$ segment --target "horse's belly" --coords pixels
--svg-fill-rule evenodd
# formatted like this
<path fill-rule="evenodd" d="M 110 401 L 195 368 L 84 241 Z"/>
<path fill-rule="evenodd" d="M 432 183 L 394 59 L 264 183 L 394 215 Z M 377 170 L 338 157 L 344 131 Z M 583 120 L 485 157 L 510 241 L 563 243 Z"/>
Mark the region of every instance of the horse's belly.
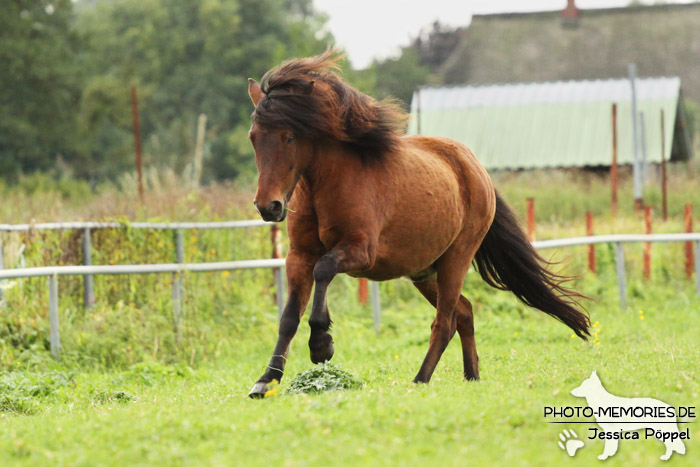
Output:
<path fill-rule="evenodd" d="M 438 196 L 431 192 L 425 191 L 423 199 L 411 199 L 401 212 L 392 216 L 391 222 L 386 225 L 379 238 L 376 258 L 374 266 L 362 275 L 374 280 L 384 280 L 404 276 L 421 276 L 433 268 L 435 262 L 447 250 L 464 227 L 463 202 L 460 197 L 458 189 L 451 190 L 447 191 Z M 418 193 L 414 192 L 417 198 Z"/>
<path fill-rule="evenodd" d="M 421 275 L 432 268 L 434 264 L 450 246 L 464 228 L 466 199 L 460 185 L 457 175 L 451 166 L 438 158 L 433 157 L 426 160 L 415 158 L 406 158 L 412 166 L 404 167 L 405 173 L 394 194 L 394 205 L 380 234 L 375 265 L 368 273 L 384 278 Z"/>
<path fill-rule="evenodd" d="M 446 229 L 444 225 L 439 229 L 428 231 L 419 228 L 415 225 L 407 225 L 405 229 L 398 229 L 384 238 L 380 237 L 380 242 L 374 266 L 368 273 L 382 280 L 404 276 L 417 276 L 432 268 L 434 264 L 452 243 L 459 232 L 459 226 L 453 226 L 453 229 Z"/>

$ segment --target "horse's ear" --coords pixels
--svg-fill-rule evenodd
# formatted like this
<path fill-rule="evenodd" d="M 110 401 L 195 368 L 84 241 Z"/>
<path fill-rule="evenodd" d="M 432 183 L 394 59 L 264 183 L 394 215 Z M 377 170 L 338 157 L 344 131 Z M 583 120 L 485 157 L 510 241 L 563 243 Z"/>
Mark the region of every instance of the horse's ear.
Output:
<path fill-rule="evenodd" d="M 302 89 L 303 94 L 309 95 L 312 93 L 314 86 L 315 82 L 316 81 L 312 80 L 310 82 L 305 85 L 304 86 Z"/>
<path fill-rule="evenodd" d="M 258 103 L 263 96 L 260 86 L 254 79 L 250 78 L 248 80 L 249 84 L 248 89 L 249 95 L 254 106 L 257 106 Z"/>

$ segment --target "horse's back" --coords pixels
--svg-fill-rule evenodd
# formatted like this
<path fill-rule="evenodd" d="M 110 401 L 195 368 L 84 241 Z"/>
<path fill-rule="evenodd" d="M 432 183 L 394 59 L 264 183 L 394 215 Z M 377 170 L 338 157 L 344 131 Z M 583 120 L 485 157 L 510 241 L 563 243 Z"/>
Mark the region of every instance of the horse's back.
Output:
<path fill-rule="evenodd" d="M 423 184 L 433 183 L 445 188 L 443 195 L 449 198 L 456 196 L 460 202 L 453 214 L 461 216 L 465 221 L 481 214 L 487 215 L 495 206 L 494 189 L 490 178 L 485 169 L 468 147 L 455 140 L 442 137 L 407 136 L 403 138 L 404 150 L 400 158 L 404 164 L 430 168 L 437 178 L 424 180 Z M 418 173 L 415 178 L 422 178 L 422 174 Z M 440 170 L 435 169 L 440 166 Z"/>
<path fill-rule="evenodd" d="M 457 178 L 467 218 L 472 222 L 483 223 L 490 225 L 495 209 L 495 191 L 490 177 L 482 164 L 467 146 L 458 141 L 444 137 L 405 136 L 404 140 L 408 147 L 420 148 L 419 155 L 430 159 L 437 159 L 448 165 Z M 482 221 L 479 216 L 485 216 L 486 220 Z"/>

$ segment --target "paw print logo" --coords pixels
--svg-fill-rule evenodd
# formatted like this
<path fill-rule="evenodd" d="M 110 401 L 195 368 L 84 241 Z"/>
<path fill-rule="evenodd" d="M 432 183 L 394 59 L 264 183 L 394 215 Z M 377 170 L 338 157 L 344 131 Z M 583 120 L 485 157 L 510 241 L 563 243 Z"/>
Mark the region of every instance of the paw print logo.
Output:
<path fill-rule="evenodd" d="M 581 440 L 579 440 L 577 434 L 572 430 L 565 429 L 559 434 L 560 442 L 559 440 L 558 445 L 562 450 L 566 451 L 569 456 L 572 457 L 576 454 L 577 450 L 584 446 L 584 442 Z"/>

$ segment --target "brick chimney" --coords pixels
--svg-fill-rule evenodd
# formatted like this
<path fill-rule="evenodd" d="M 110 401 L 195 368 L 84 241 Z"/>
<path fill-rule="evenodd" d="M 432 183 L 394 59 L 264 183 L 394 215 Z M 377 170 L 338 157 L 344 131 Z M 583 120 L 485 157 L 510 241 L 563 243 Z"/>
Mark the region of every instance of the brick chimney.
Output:
<path fill-rule="evenodd" d="M 576 27 L 578 23 L 579 15 L 580 11 L 577 7 L 574 0 L 567 0 L 567 6 L 561 13 L 562 18 L 564 27 Z"/>

